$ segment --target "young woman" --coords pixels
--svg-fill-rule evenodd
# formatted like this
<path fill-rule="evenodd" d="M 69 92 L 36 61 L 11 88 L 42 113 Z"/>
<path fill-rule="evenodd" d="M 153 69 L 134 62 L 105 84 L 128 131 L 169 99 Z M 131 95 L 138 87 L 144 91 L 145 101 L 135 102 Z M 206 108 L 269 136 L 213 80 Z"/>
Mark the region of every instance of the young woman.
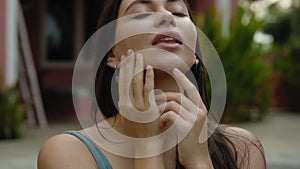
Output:
<path fill-rule="evenodd" d="M 118 41 L 127 33 L 131 31 L 142 32 L 148 29 L 153 30 L 158 33 L 140 34 L 127 38 L 117 43 L 105 57 L 104 61 L 100 63 L 95 82 L 95 91 L 98 105 L 102 113 L 106 117 L 105 122 L 116 131 L 130 137 L 137 138 L 149 138 L 161 134 L 173 126 L 176 134 L 175 144 L 172 148 L 152 156 L 126 156 L 111 152 L 96 142 L 100 142 L 87 134 L 84 130 L 76 132 L 69 132 L 52 137 L 43 144 L 38 157 L 38 168 L 45 169 L 83 168 L 88 169 L 96 168 L 105 169 L 111 168 L 118 169 L 130 169 L 134 168 L 145 169 L 183 168 L 188 169 L 265 169 L 266 165 L 262 146 L 257 138 L 249 132 L 240 128 L 228 127 L 218 127 L 207 140 L 200 142 L 199 138 L 207 124 L 207 112 L 208 108 L 205 91 L 205 75 L 203 63 L 195 53 L 197 49 L 197 34 L 187 2 L 183 0 L 108 0 L 102 13 L 99 24 L 99 28 L 117 19 L 124 17 L 129 17 L 126 23 L 117 21 L 114 40 Z M 150 142 L 139 142 L 130 147 L 125 151 L 132 151 L 132 154 L 147 154 L 154 146 L 158 151 L 163 148 Z M 119 95 L 118 106 L 114 105 L 111 92 L 111 84 L 114 79 L 113 75 L 118 68 L 119 73 L 118 84 Z M 185 75 L 187 71 L 186 66 L 195 75 L 196 84 L 192 83 Z M 173 137 L 161 141 L 166 143 L 174 142 Z M 91 131 L 92 135 L 105 135 L 100 132 Z M 159 93 L 153 94 L 153 89 L 159 89 Z M 148 52 L 143 51 L 150 48 L 154 51 Z M 98 127 L 103 124 L 94 124 Z M 148 121 L 148 117 L 154 119 Z M 115 142 L 116 145 L 121 143 Z"/>

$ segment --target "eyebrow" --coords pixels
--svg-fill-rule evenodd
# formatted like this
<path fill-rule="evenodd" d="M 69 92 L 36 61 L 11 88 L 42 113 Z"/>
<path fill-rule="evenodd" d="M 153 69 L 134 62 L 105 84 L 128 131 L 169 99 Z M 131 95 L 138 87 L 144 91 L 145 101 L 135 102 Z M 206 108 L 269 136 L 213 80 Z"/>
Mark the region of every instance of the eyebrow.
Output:
<path fill-rule="evenodd" d="M 129 5 L 125 11 L 126 12 L 132 7 L 137 4 L 148 4 L 152 3 L 152 0 L 135 0 L 134 2 Z M 183 0 L 167 0 L 167 2 L 178 2 L 176 1 L 180 2 L 183 2 Z"/>
<path fill-rule="evenodd" d="M 148 4 L 152 2 L 149 0 L 135 0 L 134 2 L 129 5 L 125 11 L 126 12 L 132 7 L 137 4 L 141 4 L 139 3 L 144 4 Z"/>

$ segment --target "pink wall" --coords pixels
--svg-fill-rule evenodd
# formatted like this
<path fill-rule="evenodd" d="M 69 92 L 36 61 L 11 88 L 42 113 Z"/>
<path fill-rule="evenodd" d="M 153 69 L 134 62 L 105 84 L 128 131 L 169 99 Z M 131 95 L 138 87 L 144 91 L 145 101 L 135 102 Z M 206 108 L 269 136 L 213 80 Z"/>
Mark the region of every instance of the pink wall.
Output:
<path fill-rule="evenodd" d="M 2 80 L 4 81 L 5 77 L 5 71 L 6 67 L 5 62 L 6 62 L 5 58 L 6 54 L 6 48 L 5 37 L 6 37 L 5 33 L 6 29 L 5 30 L 6 24 L 6 8 L 5 10 L 6 4 L 6 0 L 0 0 L 0 75 Z"/>

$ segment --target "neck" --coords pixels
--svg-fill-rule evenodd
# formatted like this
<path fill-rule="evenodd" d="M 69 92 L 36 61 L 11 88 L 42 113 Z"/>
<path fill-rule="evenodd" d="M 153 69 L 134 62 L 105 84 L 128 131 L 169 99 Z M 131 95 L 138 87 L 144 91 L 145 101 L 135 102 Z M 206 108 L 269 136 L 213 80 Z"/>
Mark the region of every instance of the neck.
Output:
<path fill-rule="evenodd" d="M 155 80 L 154 78 L 155 85 L 155 89 L 162 90 L 160 91 L 167 92 L 178 92 L 180 91 L 176 81 L 174 78 L 167 73 L 162 71 L 156 70 L 155 73 Z"/>

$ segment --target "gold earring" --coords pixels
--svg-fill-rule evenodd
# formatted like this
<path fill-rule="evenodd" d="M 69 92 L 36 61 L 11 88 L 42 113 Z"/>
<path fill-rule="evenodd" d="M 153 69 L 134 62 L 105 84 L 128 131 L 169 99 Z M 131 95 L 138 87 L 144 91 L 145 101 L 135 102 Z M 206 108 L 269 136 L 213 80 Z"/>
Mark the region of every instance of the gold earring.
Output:
<path fill-rule="evenodd" d="M 200 61 L 196 58 L 193 66 L 194 68 L 198 68 L 198 65 Z"/>
<path fill-rule="evenodd" d="M 119 65 L 115 65 L 114 68 L 116 72 L 115 73 L 115 79 L 118 84 L 119 77 L 118 66 Z"/>
<path fill-rule="evenodd" d="M 197 59 L 195 59 L 195 63 L 194 63 L 197 67 L 199 63 L 199 60 Z"/>

